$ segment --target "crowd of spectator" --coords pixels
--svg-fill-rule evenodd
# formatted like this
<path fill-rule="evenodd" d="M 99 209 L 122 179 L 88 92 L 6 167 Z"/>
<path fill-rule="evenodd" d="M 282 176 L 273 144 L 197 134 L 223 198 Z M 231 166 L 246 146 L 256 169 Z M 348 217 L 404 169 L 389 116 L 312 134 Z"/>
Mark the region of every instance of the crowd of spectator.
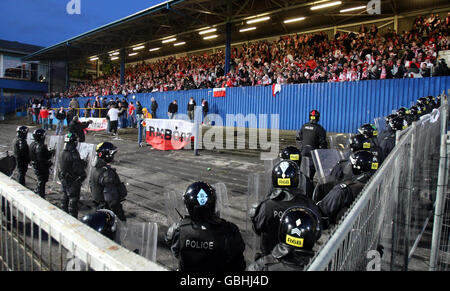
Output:
<path fill-rule="evenodd" d="M 111 74 L 73 87 L 63 93 L 57 94 L 64 97 L 104 96 L 108 95 L 156 92 L 208 88 L 324 82 L 335 82 L 400 78 L 416 78 L 449 75 L 449 70 L 444 60 L 438 60 L 439 51 L 449 49 L 448 33 L 450 18 L 450 12 L 444 20 L 434 14 L 427 18 L 420 16 L 415 19 L 412 29 L 398 34 L 390 29 L 382 35 L 375 25 L 360 27 L 359 32 L 349 33 L 337 32 L 331 39 L 324 32 L 313 34 L 300 34 L 284 36 L 272 42 L 266 40 L 253 42 L 231 49 L 231 70 L 226 75 L 224 69 L 225 56 L 223 50 L 208 54 L 180 57 L 171 57 L 148 63 L 143 62 L 126 68 L 124 84 L 120 84 L 119 68 L 115 67 Z"/>

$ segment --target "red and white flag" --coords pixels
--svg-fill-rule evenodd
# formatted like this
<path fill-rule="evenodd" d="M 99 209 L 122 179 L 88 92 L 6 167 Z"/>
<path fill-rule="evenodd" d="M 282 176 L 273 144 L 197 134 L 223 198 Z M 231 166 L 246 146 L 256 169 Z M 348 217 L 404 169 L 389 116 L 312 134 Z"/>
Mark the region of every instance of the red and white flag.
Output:
<path fill-rule="evenodd" d="M 226 88 L 214 88 L 213 91 L 213 97 L 226 97 Z"/>
<path fill-rule="evenodd" d="M 274 84 L 273 83 L 272 88 L 273 97 L 275 97 L 277 93 L 281 92 L 281 85 L 279 84 Z"/>

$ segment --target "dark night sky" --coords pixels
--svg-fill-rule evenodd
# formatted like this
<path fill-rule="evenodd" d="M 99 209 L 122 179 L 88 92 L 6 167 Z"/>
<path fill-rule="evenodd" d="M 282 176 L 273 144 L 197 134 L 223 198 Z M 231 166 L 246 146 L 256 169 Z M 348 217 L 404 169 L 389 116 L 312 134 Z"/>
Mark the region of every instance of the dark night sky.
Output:
<path fill-rule="evenodd" d="M 70 0 L 0 0 L 0 39 L 15 41 L 46 47 L 61 42 L 78 35 L 155 5 L 165 1 L 161 0 L 79 0 L 81 4 L 81 15 L 68 15 L 66 7 Z"/>

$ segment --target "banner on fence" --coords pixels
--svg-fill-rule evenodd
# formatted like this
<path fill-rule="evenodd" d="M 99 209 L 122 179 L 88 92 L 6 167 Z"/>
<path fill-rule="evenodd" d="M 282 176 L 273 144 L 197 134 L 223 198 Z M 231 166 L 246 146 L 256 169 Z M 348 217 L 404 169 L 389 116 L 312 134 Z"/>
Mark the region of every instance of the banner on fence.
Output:
<path fill-rule="evenodd" d="M 107 129 L 107 119 L 105 118 L 81 118 L 81 117 L 79 118 L 80 122 L 86 122 L 92 119 L 93 123 L 89 125 L 89 127 L 85 130 L 90 131 L 106 131 Z"/>
<path fill-rule="evenodd" d="M 179 150 L 184 148 L 189 143 L 193 140 L 194 127 L 194 123 L 182 120 L 151 119 L 146 119 L 143 123 L 144 127 L 146 130 L 146 142 L 156 149 L 161 150 Z"/>

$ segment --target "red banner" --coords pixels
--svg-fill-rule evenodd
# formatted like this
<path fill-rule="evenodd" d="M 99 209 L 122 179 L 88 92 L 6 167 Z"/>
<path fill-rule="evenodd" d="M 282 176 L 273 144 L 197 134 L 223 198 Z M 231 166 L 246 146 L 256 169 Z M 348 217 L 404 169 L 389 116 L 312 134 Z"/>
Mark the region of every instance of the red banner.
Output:
<path fill-rule="evenodd" d="M 194 125 L 193 123 L 181 120 L 152 119 L 146 119 L 143 124 L 146 131 L 146 142 L 156 149 L 161 150 L 178 150 L 182 149 L 188 145 L 194 138 L 193 134 L 194 132 Z"/>

